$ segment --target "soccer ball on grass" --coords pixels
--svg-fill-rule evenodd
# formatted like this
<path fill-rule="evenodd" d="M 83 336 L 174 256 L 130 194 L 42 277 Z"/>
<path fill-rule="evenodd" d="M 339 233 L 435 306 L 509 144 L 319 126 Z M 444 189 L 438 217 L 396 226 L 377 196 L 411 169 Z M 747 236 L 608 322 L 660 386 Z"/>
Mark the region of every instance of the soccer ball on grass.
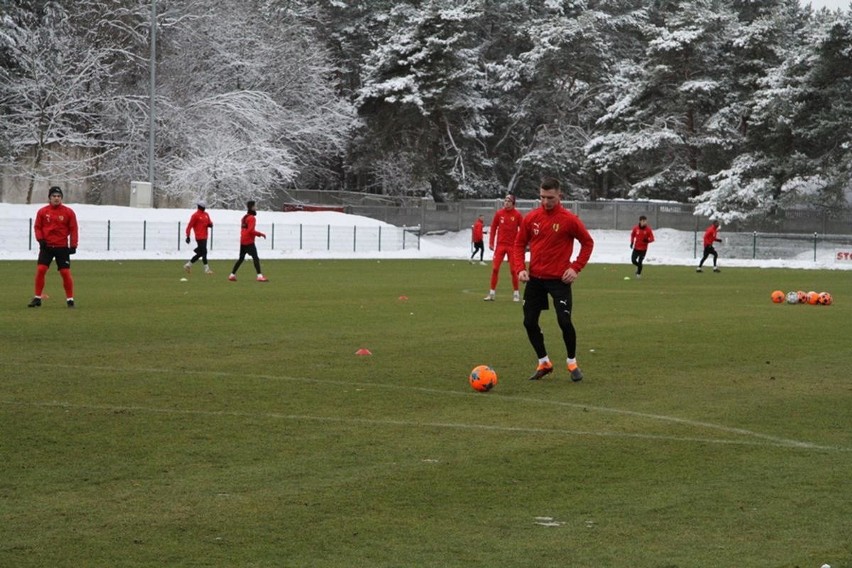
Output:
<path fill-rule="evenodd" d="M 484 365 L 479 365 L 472 370 L 469 376 L 469 383 L 474 390 L 481 392 L 486 392 L 492 389 L 497 383 L 497 373 L 490 366 Z"/>

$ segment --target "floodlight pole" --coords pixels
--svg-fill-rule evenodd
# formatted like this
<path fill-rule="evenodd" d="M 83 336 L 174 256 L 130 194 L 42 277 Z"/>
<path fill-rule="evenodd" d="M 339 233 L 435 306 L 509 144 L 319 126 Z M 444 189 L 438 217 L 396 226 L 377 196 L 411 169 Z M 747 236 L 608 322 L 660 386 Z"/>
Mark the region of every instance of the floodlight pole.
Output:
<path fill-rule="evenodd" d="M 155 105 L 156 83 L 156 47 L 157 15 L 157 7 L 156 0 L 152 0 L 151 4 L 150 43 L 150 54 L 149 71 L 150 75 L 149 98 L 149 137 L 148 160 L 148 178 L 153 192 L 154 186 L 155 164 Z"/>

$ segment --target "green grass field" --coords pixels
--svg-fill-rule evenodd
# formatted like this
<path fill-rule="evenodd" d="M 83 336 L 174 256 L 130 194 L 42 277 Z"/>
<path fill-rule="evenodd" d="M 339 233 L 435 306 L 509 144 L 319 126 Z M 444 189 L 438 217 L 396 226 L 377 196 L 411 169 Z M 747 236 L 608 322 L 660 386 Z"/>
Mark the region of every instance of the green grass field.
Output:
<path fill-rule="evenodd" d="M 852 567 L 852 281 L 848 272 L 742 269 L 696 275 L 689 267 L 647 267 L 644 280 L 623 280 L 630 267 L 590 264 L 573 289 L 583 383 L 570 383 L 553 312 L 541 320 L 557 371 L 546 381 L 526 381 L 535 364 L 504 269 L 496 303 L 482 302 L 490 268 L 449 261 L 264 261 L 270 284 L 257 284 L 247 263 L 237 284 L 226 282 L 226 262 L 213 278 L 195 274 L 182 283 L 181 261 L 74 262 L 77 309 L 67 310 L 55 266 L 48 275 L 48 299 L 40 309 L 28 309 L 35 262 L 4 262 L 0 290 L 0 567 L 248 566 L 253 567 L 567 567 Z M 832 291 L 833 306 L 774 305 L 768 295 L 774 289 Z M 500 375 L 497 389 L 483 395 L 468 388 L 467 373 L 477 364 L 491 364 Z M 373 356 L 356 357 L 358 348 L 369 348 Z"/>

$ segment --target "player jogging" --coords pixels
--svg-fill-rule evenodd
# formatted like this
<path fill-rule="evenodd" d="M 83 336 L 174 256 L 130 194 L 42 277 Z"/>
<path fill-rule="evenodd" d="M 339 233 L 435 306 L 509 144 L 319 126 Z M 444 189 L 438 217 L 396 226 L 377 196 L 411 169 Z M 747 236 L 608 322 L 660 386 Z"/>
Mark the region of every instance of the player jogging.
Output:
<path fill-rule="evenodd" d="M 265 234 L 256 230 L 256 204 L 254 200 L 246 202 L 247 212 L 243 217 L 241 221 L 240 248 L 239 257 L 234 266 L 231 273 L 228 278 L 229 281 L 237 281 L 236 273 L 243 262 L 247 254 L 252 257 L 254 266 L 257 274 L 256 280 L 259 282 L 268 282 L 267 278 L 263 276 L 255 242 L 256 237 L 266 238 Z"/>
<path fill-rule="evenodd" d="M 647 225 L 647 217 L 643 215 L 639 217 L 639 221 L 637 225 L 633 227 L 630 237 L 630 246 L 632 250 L 631 258 L 631 262 L 636 268 L 636 278 L 641 278 L 643 263 L 649 244 L 655 240 L 651 227 Z"/>
<path fill-rule="evenodd" d="M 194 250 L 194 255 L 184 266 L 184 270 L 189 273 L 193 264 L 201 259 L 204 266 L 204 272 L 209 275 L 214 273 L 208 263 L 207 254 L 208 230 L 214 226 L 209 215 L 206 211 L 206 201 L 198 201 L 196 210 L 191 217 L 186 227 L 186 243 L 190 245 L 190 233 L 194 230 L 197 247 Z"/>
<path fill-rule="evenodd" d="M 484 253 L 484 216 L 480 213 L 472 226 L 471 240 L 473 245 L 473 251 L 470 258 L 470 263 L 473 264 L 475 257 L 478 251 L 480 258 L 480 264 L 484 265 L 483 257 Z"/>
<path fill-rule="evenodd" d="M 78 243 L 78 228 L 76 216 L 73 210 L 63 204 L 63 193 L 60 187 L 52 186 L 48 193 L 49 204 L 38 210 L 33 227 L 36 240 L 39 244 L 39 251 L 35 281 L 35 294 L 27 307 L 40 307 L 42 303 L 42 296 L 45 285 L 46 274 L 52 261 L 56 260 L 57 268 L 63 281 L 63 285 L 66 295 L 66 304 L 68 308 L 75 308 L 73 281 L 70 268 L 70 255 L 75 254 Z"/>
<path fill-rule="evenodd" d="M 503 207 L 495 213 L 491 225 L 489 236 L 489 249 L 493 251 L 492 268 L 489 293 L 483 300 L 494 302 L 500 269 L 505 256 L 511 263 L 512 248 L 523 218 L 522 214 L 515 208 L 516 198 L 510 194 L 504 198 Z M 520 302 L 518 278 L 516 272 L 510 269 L 513 291 L 513 301 Z"/>
<path fill-rule="evenodd" d="M 548 296 L 552 296 L 558 324 L 561 330 L 567 353 L 567 368 L 573 382 L 583 380 L 583 375 L 576 362 L 576 332 L 571 319 L 573 306 L 572 285 L 590 258 L 595 243 L 579 217 L 562 207 L 560 183 L 556 178 L 543 178 L 539 191 L 541 206 L 528 213 L 524 218 L 513 247 L 512 266 L 520 281 L 525 282 L 523 311 L 525 328 L 530 342 L 538 358 L 538 367 L 529 380 L 539 380 L 553 371 L 553 365 L 548 356 L 543 334 L 539 325 L 541 311 L 549 309 Z M 575 240 L 579 242 L 581 247 L 576 258 L 572 261 Z M 528 246 L 530 253 L 529 269 L 525 263 L 525 252 Z"/>
<path fill-rule="evenodd" d="M 720 271 L 717 265 L 718 254 L 714 247 L 714 242 L 723 242 L 718 236 L 719 220 L 715 220 L 706 228 L 703 238 L 703 247 L 704 245 L 703 255 L 696 272 L 702 272 L 702 268 L 705 261 L 712 255 L 713 259 L 713 272 L 718 272 Z"/>

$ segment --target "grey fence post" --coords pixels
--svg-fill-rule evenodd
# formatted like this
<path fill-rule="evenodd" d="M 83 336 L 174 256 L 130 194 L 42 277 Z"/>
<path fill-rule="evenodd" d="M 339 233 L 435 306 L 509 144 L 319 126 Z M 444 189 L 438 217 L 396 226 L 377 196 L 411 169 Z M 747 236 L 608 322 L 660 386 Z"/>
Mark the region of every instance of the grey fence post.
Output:
<path fill-rule="evenodd" d="M 756 257 L 756 250 L 757 236 L 757 232 L 753 230 L 753 259 L 757 258 Z"/>
<path fill-rule="evenodd" d="M 816 262 L 817 258 L 817 248 L 818 236 L 817 232 L 814 232 L 814 262 Z"/>

